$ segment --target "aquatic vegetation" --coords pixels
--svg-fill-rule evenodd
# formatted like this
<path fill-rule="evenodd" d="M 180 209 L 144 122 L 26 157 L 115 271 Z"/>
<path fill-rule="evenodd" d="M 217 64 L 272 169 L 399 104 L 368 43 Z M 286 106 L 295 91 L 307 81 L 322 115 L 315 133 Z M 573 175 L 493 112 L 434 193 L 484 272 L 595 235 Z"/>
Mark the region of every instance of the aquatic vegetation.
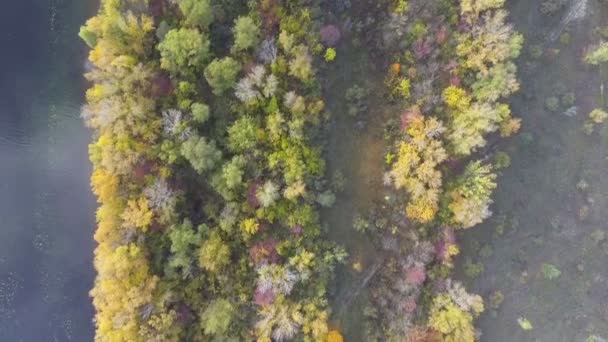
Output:
<path fill-rule="evenodd" d="M 554 15 L 559 11 L 563 9 L 566 6 L 567 2 L 566 0 L 543 0 L 540 5 L 540 12 L 546 15 Z"/>
<path fill-rule="evenodd" d="M 561 271 L 554 265 L 553 264 L 543 263 L 541 267 L 541 270 L 544 278 L 549 280 L 553 280 L 557 278 L 561 275 Z"/>
<path fill-rule="evenodd" d="M 482 264 L 478 262 L 476 263 L 471 260 L 472 259 L 467 259 L 464 265 L 464 269 L 465 275 L 469 278 L 473 279 L 476 278 L 483 272 L 484 268 Z"/>
<path fill-rule="evenodd" d="M 326 62 L 330 62 L 334 60 L 336 56 L 336 52 L 335 49 L 331 48 L 327 48 L 325 52 L 324 58 Z"/>
<path fill-rule="evenodd" d="M 490 308 L 497 310 L 503 302 L 504 300 L 504 296 L 502 292 L 498 290 L 495 291 L 491 293 L 489 300 L 489 304 Z"/>
<path fill-rule="evenodd" d="M 510 156 L 506 152 L 500 151 L 499 150 L 494 157 L 494 165 L 493 163 L 494 168 L 498 170 L 502 169 L 507 168 L 511 165 L 511 160 Z"/>
<path fill-rule="evenodd" d="M 559 110 L 560 103 L 558 97 L 554 96 L 549 96 L 545 101 L 545 106 L 549 111 L 556 112 Z"/>
<path fill-rule="evenodd" d="M 574 106 L 576 99 L 576 97 L 574 93 L 572 92 L 567 92 L 561 96 L 560 101 L 561 105 L 567 108 Z"/>
<path fill-rule="evenodd" d="M 348 107 L 348 115 L 354 117 L 355 117 L 366 112 L 368 108 L 367 98 L 368 96 L 368 91 L 364 88 L 358 85 L 354 85 L 347 89 L 345 95 L 345 99 L 347 103 Z"/>
<path fill-rule="evenodd" d="M 528 319 L 523 317 L 519 317 L 517 320 L 517 322 L 523 331 L 528 331 L 533 329 L 533 327 L 531 323 Z"/>

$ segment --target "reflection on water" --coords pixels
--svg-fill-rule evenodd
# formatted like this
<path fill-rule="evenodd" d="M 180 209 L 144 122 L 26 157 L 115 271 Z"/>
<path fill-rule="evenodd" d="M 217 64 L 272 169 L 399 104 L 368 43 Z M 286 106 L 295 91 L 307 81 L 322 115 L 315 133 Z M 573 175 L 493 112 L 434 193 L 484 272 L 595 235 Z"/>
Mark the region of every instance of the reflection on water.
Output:
<path fill-rule="evenodd" d="M 87 158 L 88 133 L 79 120 L 79 109 L 83 91 L 82 67 L 86 51 L 77 38 L 77 28 L 92 12 L 97 4 L 93 1 L 71 0 L 19 0 L 5 3 L 0 14 L 0 42 L 3 47 L 0 59 L 0 177 L 4 180 L 0 185 L 0 341 L 92 341 L 92 307 L 87 293 L 93 282 L 92 253 L 95 204 L 88 187 L 89 164 Z"/>

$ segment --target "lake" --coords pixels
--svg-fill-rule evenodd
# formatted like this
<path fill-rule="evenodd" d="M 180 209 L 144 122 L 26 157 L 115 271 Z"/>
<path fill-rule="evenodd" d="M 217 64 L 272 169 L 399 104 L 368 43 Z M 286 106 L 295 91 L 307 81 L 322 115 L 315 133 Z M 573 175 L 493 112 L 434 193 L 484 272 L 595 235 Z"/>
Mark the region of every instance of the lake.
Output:
<path fill-rule="evenodd" d="M 97 3 L 93 1 L 65 0 L 21 0 L 5 4 L 0 14 L 0 41 L 4 47 L 0 59 L 0 175 L 3 180 L 0 192 L 0 341 L 87 341 L 93 338 L 93 309 L 88 293 L 95 277 L 92 262 L 95 200 L 89 189 L 90 164 L 86 155 L 90 134 L 84 127 L 79 117 L 80 107 L 84 97 L 84 81 L 82 75 L 86 58 L 86 46 L 77 38 L 78 27 L 96 11 Z"/>

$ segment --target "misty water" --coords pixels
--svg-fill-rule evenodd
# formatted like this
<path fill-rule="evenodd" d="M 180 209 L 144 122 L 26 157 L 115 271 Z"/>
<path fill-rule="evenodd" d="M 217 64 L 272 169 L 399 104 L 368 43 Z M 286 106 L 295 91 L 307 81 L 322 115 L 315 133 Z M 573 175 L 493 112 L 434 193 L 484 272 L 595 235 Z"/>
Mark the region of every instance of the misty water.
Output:
<path fill-rule="evenodd" d="M 458 236 L 462 246 L 457 268 L 458 278 L 486 299 L 487 310 L 476 325 L 483 331 L 481 341 L 584 341 L 590 338 L 608 338 L 608 235 L 604 235 L 608 224 L 607 130 L 598 126 L 590 136 L 583 131 L 585 117 L 592 109 L 603 105 L 600 91 L 601 77 L 597 70 L 580 63 L 585 48 L 599 39 L 595 28 L 607 26 L 607 3 L 589 0 L 584 11 L 569 19 L 567 8 L 550 18 L 538 12 L 540 1 L 508 0 L 512 21 L 527 41 L 519 64 L 521 89 L 511 102 L 513 111 L 523 119 L 523 128 L 517 136 L 490 148 L 510 153 L 513 165 L 501 172 L 493 206 L 494 218 Z M 96 11 L 97 2 L 80 0 L 20 0 L 4 6 L 0 16 L 0 40 L 5 48 L 0 56 L 0 176 L 3 180 L 0 193 L 0 341 L 92 341 L 93 332 L 93 310 L 88 293 L 95 277 L 92 265 L 95 202 L 89 190 L 90 167 L 86 153 L 90 136 L 78 117 L 85 85 L 82 75 L 86 58 L 85 47 L 77 37 L 78 26 Z M 351 262 L 359 262 L 363 270 L 357 274 L 349 264 L 339 271 L 335 310 L 341 310 L 337 324 L 345 333 L 347 341 L 360 341 L 359 299 L 365 296 L 364 282 L 381 256 L 377 255 L 366 239 L 352 231 L 352 220 L 356 212 L 363 211 L 380 195 L 380 176 L 383 159 L 382 119 L 394 110 L 373 99 L 365 123 L 338 119 L 333 123 L 327 159 L 330 171 L 340 170 L 349 180 L 335 207 L 323 214 L 332 238 L 344 244 L 351 251 Z M 371 89 L 382 87 L 382 71 L 374 70 L 366 54 L 344 46 L 346 58 L 332 70 L 326 87 L 328 107 L 337 118 L 344 109 L 343 89 L 353 82 L 366 83 Z M 552 112 L 545 108 L 546 98 L 571 92 L 575 93 L 575 104 Z M 547 279 L 541 270 L 550 263 L 562 272 L 556 279 Z M 505 296 L 502 304 L 493 309 L 487 299 L 498 290 Z M 534 329 L 524 332 L 517 323 L 518 318 L 528 318 Z M 534 46 L 542 50 L 541 58 L 530 57 Z M 566 7 L 579 5 L 581 0 L 571 0 Z M 471 267 L 482 271 L 471 277 Z M 569 42 L 560 39 L 566 32 Z"/>
<path fill-rule="evenodd" d="M 70 0 L 18 0 L 4 3 L 0 16 L 0 42 L 3 47 L 0 60 L 0 176 L 2 180 L 0 194 L 0 341 L 91 341 L 93 334 L 93 308 L 87 293 L 93 284 L 94 273 L 92 262 L 95 201 L 89 189 L 88 181 L 90 170 L 87 154 L 89 133 L 82 124 L 79 115 L 85 85 L 82 76 L 86 54 L 85 46 L 78 39 L 77 30 L 84 20 L 95 12 L 96 3 L 92 1 Z"/>

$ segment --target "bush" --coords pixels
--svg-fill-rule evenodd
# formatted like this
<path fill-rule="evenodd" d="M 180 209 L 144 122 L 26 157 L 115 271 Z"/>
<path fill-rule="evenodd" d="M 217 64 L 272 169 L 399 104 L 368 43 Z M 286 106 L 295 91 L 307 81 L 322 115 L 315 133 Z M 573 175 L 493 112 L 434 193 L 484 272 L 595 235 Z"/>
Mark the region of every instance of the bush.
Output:
<path fill-rule="evenodd" d="M 608 61 L 608 43 L 602 42 L 587 53 L 584 57 L 584 62 L 588 64 L 597 65 Z"/>
<path fill-rule="evenodd" d="M 510 157 L 507 153 L 500 151 L 498 152 L 497 152 L 494 158 L 494 167 L 497 169 L 503 169 L 509 167 L 511 164 L 511 159 Z"/>
<path fill-rule="evenodd" d="M 545 101 L 545 106 L 549 111 L 556 112 L 559 110 L 560 104 L 559 99 L 555 96 L 549 96 Z"/>
<path fill-rule="evenodd" d="M 575 96 L 574 92 L 568 92 L 564 94 L 563 94 L 561 98 L 561 103 L 564 107 L 568 108 L 574 105 L 576 100 L 576 96 Z"/>
<path fill-rule="evenodd" d="M 607 113 L 601 109 L 595 109 L 589 113 L 589 118 L 595 123 L 599 124 L 604 122 L 608 117 L 608 113 Z"/>
<path fill-rule="evenodd" d="M 332 48 L 327 48 L 325 52 L 324 58 L 326 62 L 330 62 L 334 60 L 336 56 L 336 50 Z"/>

